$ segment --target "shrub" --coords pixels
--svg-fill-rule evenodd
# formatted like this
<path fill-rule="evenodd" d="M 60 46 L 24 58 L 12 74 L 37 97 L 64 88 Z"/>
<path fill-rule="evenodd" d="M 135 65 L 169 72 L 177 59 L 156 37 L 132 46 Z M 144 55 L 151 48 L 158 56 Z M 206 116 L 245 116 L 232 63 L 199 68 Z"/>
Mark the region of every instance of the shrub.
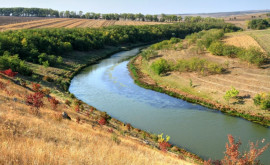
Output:
<path fill-rule="evenodd" d="M 141 54 L 143 58 L 147 60 L 147 61 L 151 58 L 157 56 L 158 54 L 155 50 L 151 49 L 145 49 L 147 50 L 143 50 Z"/>
<path fill-rule="evenodd" d="M 192 58 L 190 59 L 184 59 L 178 60 L 177 64 L 172 68 L 175 70 L 177 70 L 181 72 L 185 71 L 190 72 L 196 72 L 204 74 L 206 73 L 213 74 L 218 74 L 222 73 L 225 69 L 219 64 L 210 62 L 204 59 L 196 58 Z"/>
<path fill-rule="evenodd" d="M 259 164 L 259 160 L 256 159 L 269 147 L 269 143 L 260 149 L 256 149 L 258 148 L 258 142 L 255 143 L 255 144 L 252 142 L 250 142 L 250 149 L 249 151 L 242 154 L 241 153 L 239 150 L 240 144 L 241 146 L 241 142 L 240 140 L 236 142 L 233 136 L 229 134 L 228 137 L 229 143 L 226 144 L 226 148 L 225 155 L 224 159 L 221 161 L 222 163 L 227 165 L 232 164 L 232 165 L 237 164 L 249 165 L 254 164 Z"/>
<path fill-rule="evenodd" d="M 231 90 L 226 91 L 226 95 L 225 93 L 224 98 L 229 104 L 229 100 L 232 98 L 235 98 L 239 93 L 240 92 L 233 87 L 231 87 Z"/>
<path fill-rule="evenodd" d="M 13 72 L 12 69 L 7 69 L 9 70 L 0 71 L 2 73 L 10 77 L 14 77 L 19 73 L 17 72 Z"/>
<path fill-rule="evenodd" d="M 52 78 L 48 76 L 44 76 L 42 79 L 43 81 L 52 82 L 53 82 L 53 79 Z"/>
<path fill-rule="evenodd" d="M 256 106 L 260 106 L 261 109 L 269 109 L 270 107 L 270 93 L 266 94 L 267 93 L 260 93 L 262 94 L 257 94 L 253 99 L 254 103 Z"/>
<path fill-rule="evenodd" d="M 32 87 L 33 91 L 38 92 L 41 90 L 41 85 L 37 83 L 32 83 Z"/>
<path fill-rule="evenodd" d="M 105 118 L 103 117 L 101 117 L 98 122 L 100 125 L 106 125 L 107 122 Z"/>
<path fill-rule="evenodd" d="M 220 42 L 215 42 L 211 43 L 211 44 L 208 49 L 208 52 L 209 50 L 212 54 L 216 55 L 221 56 L 225 55 L 223 53 L 223 44 Z"/>
<path fill-rule="evenodd" d="M 159 75 L 163 73 L 165 73 L 170 70 L 170 66 L 168 62 L 164 59 L 160 58 L 162 59 L 159 59 L 153 62 L 150 67 L 151 67 L 151 68 L 154 72 L 155 73 Z"/>
<path fill-rule="evenodd" d="M 10 69 L 16 72 L 18 72 L 23 75 L 30 76 L 33 72 L 25 63 L 25 62 L 21 60 L 18 56 L 18 55 L 11 56 L 9 52 L 5 52 L 3 56 L 0 56 L 0 70 Z"/>
<path fill-rule="evenodd" d="M 250 63 L 258 65 L 258 66 L 264 63 L 266 59 L 263 52 L 260 51 L 259 48 L 255 47 L 251 47 L 247 49 L 242 49 L 242 51 L 239 51 L 237 57 L 238 57 L 243 60 L 246 61 L 248 61 Z"/>
<path fill-rule="evenodd" d="M 56 99 L 53 97 L 48 97 L 48 101 L 49 101 L 51 105 L 53 110 L 56 110 L 57 107 L 60 102 Z"/>
<path fill-rule="evenodd" d="M 166 139 L 163 138 L 163 133 L 159 135 L 158 136 L 158 140 L 160 149 L 165 152 L 167 152 L 168 148 L 172 147 L 170 146 L 172 145 L 167 142 L 170 140 L 170 136 L 166 135 Z"/>
<path fill-rule="evenodd" d="M 44 94 L 40 92 L 35 92 L 37 93 L 27 95 L 26 97 L 26 101 L 25 99 L 26 104 L 36 109 L 37 110 L 41 107 L 45 106 L 44 105 L 42 99 L 44 96 Z"/>

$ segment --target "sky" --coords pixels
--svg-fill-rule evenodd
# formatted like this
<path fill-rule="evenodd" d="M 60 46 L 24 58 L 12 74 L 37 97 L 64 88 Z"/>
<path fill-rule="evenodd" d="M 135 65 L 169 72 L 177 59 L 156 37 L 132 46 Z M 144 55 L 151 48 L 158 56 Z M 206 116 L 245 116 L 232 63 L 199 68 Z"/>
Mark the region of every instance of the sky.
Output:
<path fill-rule="evenodd" d="M 199 13 L 225 12 L 234 11 L 257 10 L 270 9 L 270 0 L 66 0 L 62 1 L 58 0 L 0 0 L 0 7 L 28 7 L 49 8 L 61 11 L 68 10 L 73 11 L 77 11 L 103 13 L 131 13 L 154 14 L 162 14 L 160 13 L 169 14 Z"/>

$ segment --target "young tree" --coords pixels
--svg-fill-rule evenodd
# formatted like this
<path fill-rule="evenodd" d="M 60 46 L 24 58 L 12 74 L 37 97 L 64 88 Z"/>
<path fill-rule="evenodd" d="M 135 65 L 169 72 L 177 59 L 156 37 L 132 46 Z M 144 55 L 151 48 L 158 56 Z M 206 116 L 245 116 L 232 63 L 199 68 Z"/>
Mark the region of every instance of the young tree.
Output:
<path fill-rule="evenodd" d="M 237 91 L 232 85 L 231 90 L 226 91 L 226 95 L 225 93 L 224 98 L 228 103 L 229 104 L 230 99 L 235 98 L 239 93 L 238 89 Z"/>

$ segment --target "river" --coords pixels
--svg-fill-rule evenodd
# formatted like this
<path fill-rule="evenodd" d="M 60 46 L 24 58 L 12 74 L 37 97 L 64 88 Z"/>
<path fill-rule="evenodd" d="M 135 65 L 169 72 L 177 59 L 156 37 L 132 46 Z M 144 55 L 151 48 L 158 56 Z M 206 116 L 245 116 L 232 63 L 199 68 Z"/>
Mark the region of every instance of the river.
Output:
<path fill-rule="evenodd" d="M 139 54 L 140 48 L 136 48 L 129 51 L 120 52 L 115 54 L 109 58 L 101 61 L 97 64 L 91 66 L 85 69 L 79 74 L 72 79 L 69 91 L 79 99 L 93 106 L 102 111 L 106 111 L 111 116 L 123 122 L 129 123 L 133 126 L 152 133 L 158 134 L 163 133 L 169 135 L 171 138 L 170 142 L 178 146 L 186 149 L 206 159 L 210 158 L 214 160 L 223 158 L 228 134 L 232 134 L 237 139 L 241 138 L 242 144 L 242 150 L 248 150 L 248 141 L 259 141 L 260 147 L 270 141 L 270 129 L 243 119 L 226 115 L 214 110 L 203 107 L 199 105 L 192 104 L 182 100 L 174 98 L 164 94 L 142 88 L 136 85 L 129 73 L 127 66 L 129 57 Z M 260 156 L 261 163 L 270 164 L 270 148 Z M 262 145 L 261 141 L 262 139 L 267 139 Z"/>

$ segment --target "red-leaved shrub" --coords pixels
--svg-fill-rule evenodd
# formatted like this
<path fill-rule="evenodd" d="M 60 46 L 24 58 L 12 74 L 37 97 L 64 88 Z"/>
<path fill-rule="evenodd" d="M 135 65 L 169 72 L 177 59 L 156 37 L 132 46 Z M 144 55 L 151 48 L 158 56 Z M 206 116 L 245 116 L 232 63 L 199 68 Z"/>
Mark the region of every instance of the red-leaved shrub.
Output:
<path fill-rule="evenodd" d="M 41 88 L 40 84 L 36 83 L 32 83 L 32 87 L 33 91 L 38 92 L 39 92 Z"/>
<path fill-rule="evenodd" d="M 101 125 L 105 125 L 107 123 L 106 119 L 102 117 L 103 118 L 99 118 L 101 119 L 97 122 Z"/>
<path fill-rule="evenodd" d="M 167 149 L 171 147 L 171 144 L 167 143 L 169 142 L 164 141 L 159 143 L 160 150 L 165 151 L 163 152 L 167 152 Z"/>
<path fill-rule="evenodd" d="M 7 69 L 9 70 L 0 71 L 2 73 L 10 77 L 14 77 L 19 73 L 17 72 L 13 72 L 12 69 Z"/>
<path fill-rule="evenodd" d="M 40 92 L 35 92 L 37 93 L 27 95 L 26 98 L 26 104 L 32 107 L 37 109 L 37 110 L 44 105 L 42 99 L 44 96 L 44 94 Z"/>
<path fill-rule="evenodd" d="M 48 97 L 48 101 L 49 101 L 52 107 L 52 109 L 56 110 L 57 107 L 60 102 L 56 99 L 54 98 L 56 97 Z"/>

